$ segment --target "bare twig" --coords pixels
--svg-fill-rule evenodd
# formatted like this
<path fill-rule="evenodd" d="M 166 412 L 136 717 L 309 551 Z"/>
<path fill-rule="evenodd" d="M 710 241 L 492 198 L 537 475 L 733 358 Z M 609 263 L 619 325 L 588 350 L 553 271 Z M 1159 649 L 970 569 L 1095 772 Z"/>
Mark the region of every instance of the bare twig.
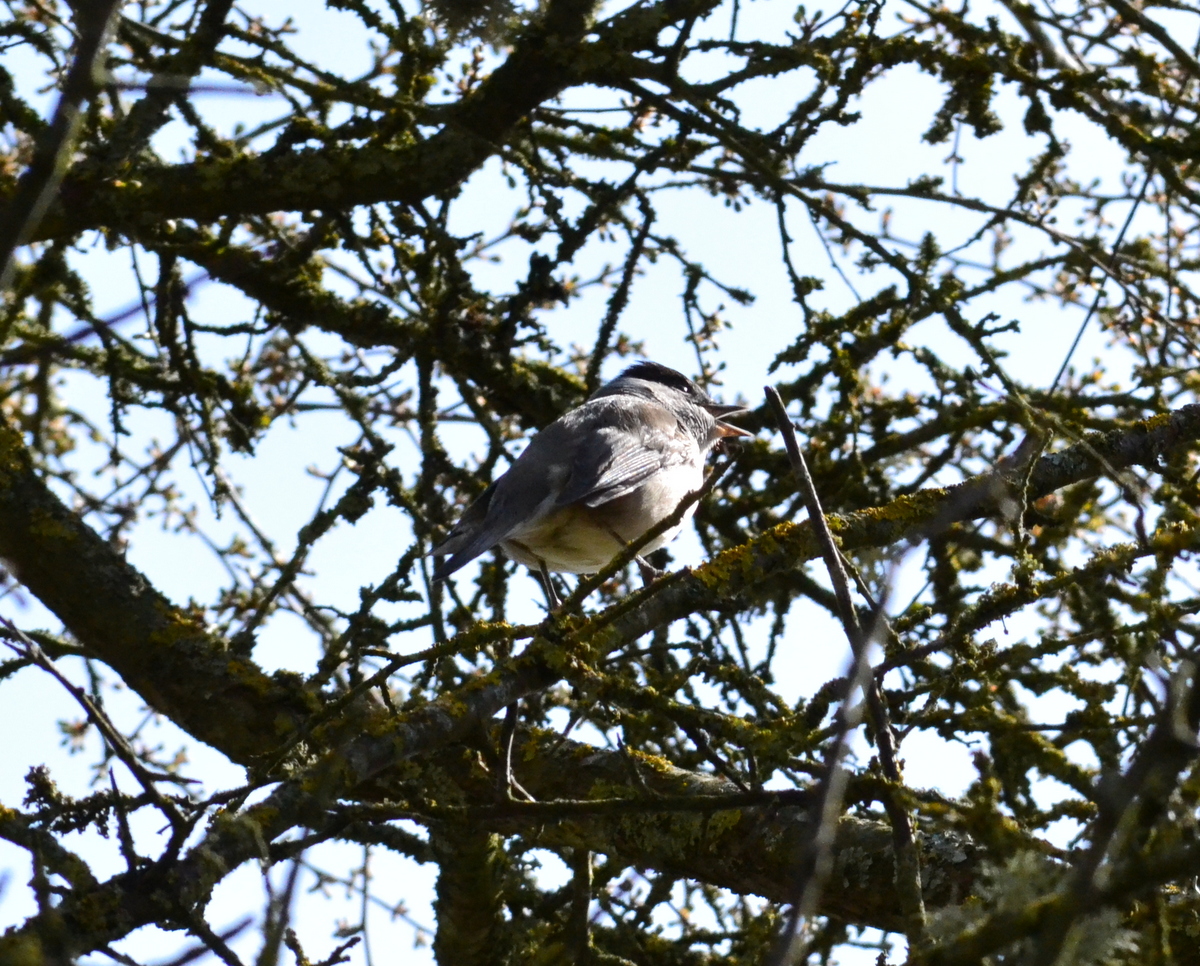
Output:
<path fill-rule="evenodd" d="M 1184 67 L 1196 78 L 1200 78 L 1200 62 L 1174 39 L 1168 30 L 1150 18 L 1126 0 L 1105 0 L 1108 4 L 1116 10 L 1124 20 L 1139 27 L 1160 42 L 1173 56 L 1180 65 Z"/>
<path fill-rule="evenodd" d="M 191 825 L 175 805 L 160 793 L 155 783 L 159 781 L 180 782 L 176 776 L 149 771 L 138 759 L 136 753 L 105 713 L 85 692 L 67 679 L 41 649 L 37 643 L 0 614 L 0 624 L 19 640 L 20 645 L 5 641 L 5 645 L 54 677 L 83 708 L 88 717 L 111 747 L 114 753 L 137 779 L 150 799 L 170 822 L 176 837 L 181 842 Z"/>
<path fill-rule="evenodd" d="M 852 598 L 851 584 L 838 546 L 829 527 L 814 484 L 781 397 L 774 387 L 765 387 L 766 395 L 779 423 L 791 465 L 799 481 L 811 523 L 834 589 L 839 617 L 854 654 L 854 668 L 842 700 L 842 725 L 828 756 L 820 798 L 821 816 L 815 827 L 806 877 L 802 879 L 801 898 L 793 913 L 790 931 L 793 936 L 800 918 L 811 914 L 816 907 L 831 864 L 833 837 L 846 779 L 840 765 L 849 734 L 858 723 L 851 723 L 850 702 L 856 690 L 862 686 L 873 724 L 881 769 L 892 788 L 882 796 L 895 836 L 897 890 L 905 906 L 903 910 L 916 936 L 923 930 L 924 915 L 919 863 L 912 822 L 895 794 L 901 783 L 895 740 L 879 681 L 871 673 L 869 649 L 876 634 L 884 628 L 883 601 L 874 608 L 872 626 L 865 634 Z"/>

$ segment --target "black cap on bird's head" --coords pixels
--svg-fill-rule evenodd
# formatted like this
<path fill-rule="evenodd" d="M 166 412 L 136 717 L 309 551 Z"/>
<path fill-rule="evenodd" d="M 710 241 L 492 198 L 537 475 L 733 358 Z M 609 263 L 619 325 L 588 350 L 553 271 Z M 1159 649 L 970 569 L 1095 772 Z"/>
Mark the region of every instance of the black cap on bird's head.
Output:
<path fill-rule="evenodd" d="M 621 372 L 617 379 L 634 378 L 661 384 L 698 399 L 708 399 L 707 394 L 693 381 L 680 372 L 662 364 L 651 361 L 643 361 L 631 365 Z"/>
<path fill-rule="evenodd" d="M 724 422 L 721 418 L 749 411 L 743 406 L 718 404 L 695 382 L 683 374 L 669 367 L 653 361 L 642 361 L 628 367 L 612 382 L 617 383 L 627 379 L 635 379 L 662 385 L 681 393 L 697 406 L 707 411 L 717 420 L 717 428 L 722 436 L 749 436 L 754 435 Z"/>

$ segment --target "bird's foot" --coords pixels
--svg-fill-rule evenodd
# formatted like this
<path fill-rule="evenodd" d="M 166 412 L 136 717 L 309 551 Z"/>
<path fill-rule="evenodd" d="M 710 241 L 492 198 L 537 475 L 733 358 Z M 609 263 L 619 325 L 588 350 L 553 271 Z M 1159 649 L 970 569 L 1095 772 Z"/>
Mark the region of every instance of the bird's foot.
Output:
<path fill-rule="evenodd" d="M 645 560 L 642 556 L 638 555 L 635 559 L 645 587 L 659 578 L 665 575 L 667 571 L 655 567 Z"/>

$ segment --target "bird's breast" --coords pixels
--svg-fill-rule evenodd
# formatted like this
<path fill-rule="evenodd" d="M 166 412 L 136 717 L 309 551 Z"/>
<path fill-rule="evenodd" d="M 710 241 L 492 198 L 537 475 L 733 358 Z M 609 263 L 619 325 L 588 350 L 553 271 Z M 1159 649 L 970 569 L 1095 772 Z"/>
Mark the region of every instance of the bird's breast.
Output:
<path fill-rule="evenodd" d="M 593 507 L 578 503 L 558 508 L 538 520 L 536 524 L 513 534 L 501 543 L 504 553 L 519 563 L 537 569 L 543 561 L 549 571 L 591 574 L 601 569 L 621 550 L 655 525 L 673 514 L 685 496 L 701 486 L 703 479 L 702 465 L 698 462 L 679 464 L 661 469 L 638 488 L 618 498 Z M 649 553 L 674 539 L 695 511 L 694 503 L 687 510 L 681 522 L 643 547 L 641 553 Z"/>

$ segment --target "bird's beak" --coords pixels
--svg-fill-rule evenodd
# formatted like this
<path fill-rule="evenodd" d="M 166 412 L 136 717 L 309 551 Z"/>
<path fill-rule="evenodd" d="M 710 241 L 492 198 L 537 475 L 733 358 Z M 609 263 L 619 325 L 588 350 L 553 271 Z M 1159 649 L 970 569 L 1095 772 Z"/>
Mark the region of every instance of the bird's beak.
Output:
<path fill-rule="evenodd" d="M 726 405 L 710 402 L 700 404 L 703 408 L 717 419 L 721 419 L 728 416 L 739 415 L 750 411 L 749 409 L 736 405 Z"/>
<path fill-rule="evenodd" d="M 728 423 L 718 420 L 715 424 L 715 429 L 720 438 L 735 437 L 751 437 L 755 434 Z"/>
<path fill-rule="evenodd" d="M 715 429 L 718 435 L 723 438 L 734 437 L 752 437 L 754 434 L 723 421 L 724 417 L 740 415 L 751 411 L 747 408 L 735 405 L 725 405 L 709 402 L 702 407 L 716 418 Z"/>

